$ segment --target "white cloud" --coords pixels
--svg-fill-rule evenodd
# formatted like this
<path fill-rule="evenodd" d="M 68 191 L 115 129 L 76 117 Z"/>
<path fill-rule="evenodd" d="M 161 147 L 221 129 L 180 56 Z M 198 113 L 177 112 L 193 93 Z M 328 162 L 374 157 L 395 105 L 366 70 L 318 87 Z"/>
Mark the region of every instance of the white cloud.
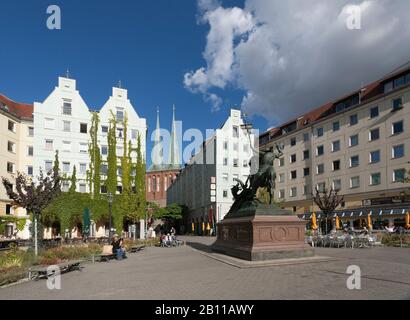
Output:
<path fill-rule="evenodd" d="M 223 99 L 211 91 L 216 88 L 225 90 L 240 89 L 245 92 L 242 104 L 243 109 L 250 115 L 257 114 L 266 117 L 272 125 L 279 123 L 340 96 L 361 85 L 378 78 L 410 59 L 410 20 L 407 16 L 410 11 L 410 0 L 351 0 L 349 4 L 343 0 L 312 0 L 308 1 L 294 0 L 281 1 L 277 0 L 246 0 L 244 8 L 223 8 L 217 1 L 203 0 L 198 3 L 201 16 L 201 22 L 209 24 L 210 28 L 204 53 L 206 65 L 186 74 L 184 78 L 184 85 L 190 90 L 204 95 L 205 100 L 210 101 L 215 109 L 215 100 L 220 107 Z M 361 30 L 348 30 L 346 23 L 348 16 L 347 5 L 359 5 L 362 11 Z"/>

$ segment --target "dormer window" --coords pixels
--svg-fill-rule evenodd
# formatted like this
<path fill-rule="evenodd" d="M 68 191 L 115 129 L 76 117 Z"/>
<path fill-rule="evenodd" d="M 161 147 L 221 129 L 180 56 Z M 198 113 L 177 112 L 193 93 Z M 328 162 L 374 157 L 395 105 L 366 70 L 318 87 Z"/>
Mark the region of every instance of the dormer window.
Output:
<path fill-rule="evenodd" d="M 71 100 L 63 100 L 63 104 L 62 111 L 63 115 L 71 115 L 72 113 L 72 107 Z"/>
<path fill-rule="evenodd" d="M 116 117 L 117 121 L 124 121 L 124 111 L 119 109 L 117 109 L 116 113 Z"/>

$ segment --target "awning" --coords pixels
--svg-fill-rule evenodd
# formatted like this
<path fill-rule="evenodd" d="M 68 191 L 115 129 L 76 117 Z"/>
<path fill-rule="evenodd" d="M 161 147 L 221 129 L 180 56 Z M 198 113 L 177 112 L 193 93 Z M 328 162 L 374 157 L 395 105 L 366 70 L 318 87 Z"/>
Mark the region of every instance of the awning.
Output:
<path fill-rule="evenodd" d="M 364 218 L 369 214 L 375 218 L 381 217 L 402 215 L 405 216 L 406 212 L 410 212 L 410 207 L 403 207 L 389 208 L 363 208 L 343 210 L 338 210 L 329 215 L 328 218 L 337 218 L 335 217 L 344 218 Z M 298 217 L 305 220 L 310 220 L 313 214 L 309 212 L 310 213 L 299 214 Z M 325 218 L 325 214 L 320 211 L 316 211 L 316 215 L 317 219 Z"/>

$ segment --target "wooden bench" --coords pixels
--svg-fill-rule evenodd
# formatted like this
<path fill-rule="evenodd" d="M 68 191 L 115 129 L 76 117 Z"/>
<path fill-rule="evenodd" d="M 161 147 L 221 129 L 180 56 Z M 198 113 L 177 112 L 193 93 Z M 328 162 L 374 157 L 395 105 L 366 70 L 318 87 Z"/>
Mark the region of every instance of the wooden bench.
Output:
<path fill-rule="evenodd" d="M 113 246 L 111 245 L 104 245 L 103 248 L 103 252 L 100 254 L 95 256 L 99 261 L 100 262 L 104 262 L 102 261 L 109 262 L 110 259 L 114 259 L 116 256 L 116 254 L 111 250 L 113 250 Z"/>
<path fill-rule="evenodd" d="M 130 252 L 133 253 L 140 251 L 145 248 L 145 245 L 134 245 L 136 246 L 132 246 L 130 249 Z"/>
<path fill-rule="evenodd" d="M 32 279 L 37 280 L 43 277 L 47 278 L 51 276 L 54 272 L 48 273 L 49 271 L 48 270 L 49 266 L 36 266 L 29 268 L 29 277 L 30 281 Z M 74 261 L 69 261 L 56 264 L 56 265 L 60 270 L 60 274 L 61 274 L 75 270 L 81 271 L 82 266 L 81 265 L 82 260 L 72 260 Z"/>

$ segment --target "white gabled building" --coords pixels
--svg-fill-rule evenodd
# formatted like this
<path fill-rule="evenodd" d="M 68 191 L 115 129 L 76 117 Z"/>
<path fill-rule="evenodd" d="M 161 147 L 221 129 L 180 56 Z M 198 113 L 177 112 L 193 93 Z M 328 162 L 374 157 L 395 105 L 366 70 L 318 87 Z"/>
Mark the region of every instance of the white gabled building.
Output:
<path fill-rule="evenodd" d="M 208 223 L 211 206 L 215 220 L 220 221 L 227 214 L 233 202 L 233 197 L 231 191 L 232 186 L 237 183 L 233 180 L 236 178 L 245 182 L 250 172 L 249 163 L 252 153 L 250 143 L 254 141 L 254 136 L 249 137 L 240 127 L 244 122 L 241 115 L 241 111 L 232 109 L 230 115 L 221 128 L 216 130 L 214 135 L 204 143 L 200 151 L 192 157 L 167 191 L 167 202 L 185 205 L 189 208 L 190 214 L 189 229 L 191 222 L 202 228 L 202 222 Z M 215 190 L 211 190 L 213 182 L 215 182 Z"/>
<path fill-rule="evenodd" d="M 76 80 L 67 78 L 59 77 L 57 86 L 43 103 L 34 102 L 34 149 L 33 166 L 34 176 L 38 176 L 41 167 L 46 172 L 53 167 L 56 149 L 59 151 L 60 171 L 68 177 L 72 175 L 74 165 L 76 166 L 77 192 L 90 192 L 86 179 L 90 161 L 88 150 L 90 141 L 90 132 L 92 113 L 76 88 Z M 146 153 L 146 120 L 139 117 L 127 96 L 128 93 L 126 89 L 114 87 L 111 95 L 99 112 L 98 143 L 100 147 L 103 161 L 107 159 L 108 147 L 107 136 L 111 111 L 118 120 L 122 120 L 126 115 L 128 119 L 128 126 L 127 139 L 131 140 L 132 148 L 136 148 L 138 135 L 141 135 L 141 150 L 144 157 Z M 124 129 L 122 125 L 117 124 L 117 156 L 123 156 L 123 141 Z M 62 190 L 67 191 L 69 187 L 69 182 L 63 182 Z M 105 230 L 91 230 L 92 234 L 99 235 Z M 121 183 L 119 182 L 116 191 L 121 192 Z M 131 154 L 135 161 L 136 152 Z M 102 193 L 106 192 L 102 185 Z"/>
<path fill-rule="evenodd" d="M 34 156 L 33 158 L 34 176 L 38 176 L 41 167 L 45 171 L 51 170 L 53 164 L 56 150 L 59 151 L 60 168 L 62 172 L 68 176 L 72 174 L 73 167 L 76 166 L 78 183 L 77 190 L 81 192 L 87 192 L 86 181 L 86 172 L 90 160 L 88 154 L 89 132 L 91 115 L 87 105 L 76 88 L 76 80 L 59 77 L 57 86 L 43 103 L 34 102 Z M 63 190 L 68 187 L 67 185 L 63 185 Z"/>

